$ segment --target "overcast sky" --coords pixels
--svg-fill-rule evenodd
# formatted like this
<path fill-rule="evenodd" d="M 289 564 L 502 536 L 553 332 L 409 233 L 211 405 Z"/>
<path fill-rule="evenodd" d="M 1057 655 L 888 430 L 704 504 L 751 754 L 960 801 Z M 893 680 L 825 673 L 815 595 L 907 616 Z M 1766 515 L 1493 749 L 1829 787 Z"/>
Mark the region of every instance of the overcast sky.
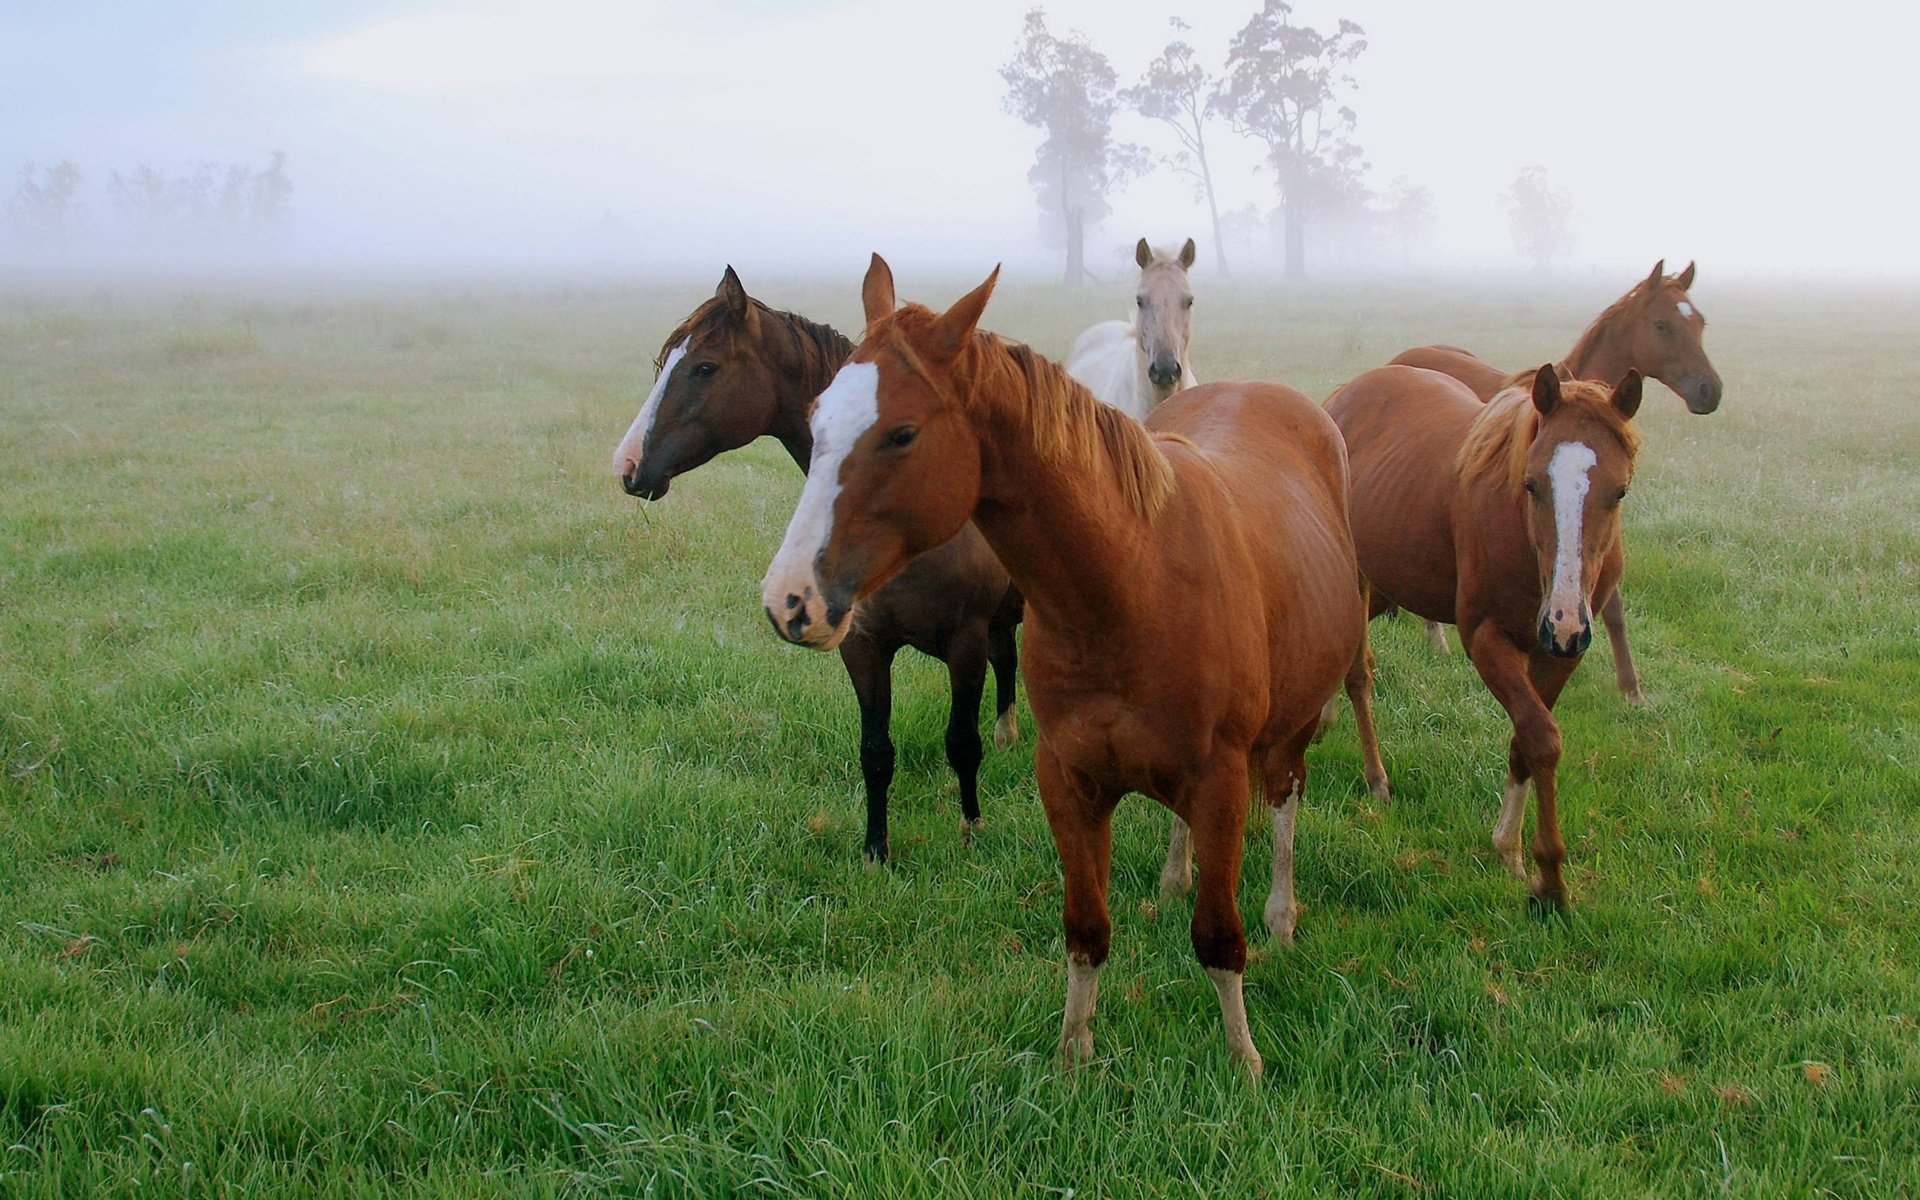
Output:
<path fill-rule="evenodd" d="M 749 268 L 863 263 L 867 250 L 952 262 L 1045 261 L 1026 171 L 1039 135 L 1003 111 L 998 67 L 1012 56 L 1028 0 L 924 4 L 893 0 L 704 0 L 700 4 L 597 0 L 190 4 L 0 0 L 0 164 L 10 176 L 27 160 L 74 159 L 88 172 L 87 205 L 106 220 L 105 174 L 143 161 L 174 169 L 196 160 L 264 162 L 274 148 L 288 152 L 297 245 L 309 254 L 381 262 L 582 260 L 623 239 L 638 261 L 700 268 L 725 260 Z M 1628 0 L 1581 6 L 1524 0 L 1439 5 L 1428 0 L 1301 0 L 1295 19 L 1327 29 L 1343 15 L 1367 31 L 1352 102 L 1376 190 L 1403 175 L 1432 189 L 1438 208 L 1435 257 L 1453 265 L 1518 268 L 1498 196 L 1524 165 L 1536 162 L 1575 199 L 1575 265 L 1642 270 L 1655 258 L 1699 259 L 1704 270 L 1911 274 L 1920 271 L 1920 238 L 1914 235 L 1917 7 L 1847 0 L 1776 14 L 1769 5 Z M 1083 31 L 1130 83 L 1167 39 L 1167 3 L 1056 0 L 1044 6 L 1055 32 Z M 1205 213 L 1184 184 L 1163 171 L 1122 193 L 1088 250 L 1097 265 L 1143 233 L 1161 242 L 1204 233 Z M 1222 208 L 1276 202 L 1253 147 L 1218 129 Z M 1179 5 L 1202 59 L 1216 66 L 1255 0 Z M 1152 123 L 1124 118 L 1119 135 L 1164 149 L 1168 140 Z"/>

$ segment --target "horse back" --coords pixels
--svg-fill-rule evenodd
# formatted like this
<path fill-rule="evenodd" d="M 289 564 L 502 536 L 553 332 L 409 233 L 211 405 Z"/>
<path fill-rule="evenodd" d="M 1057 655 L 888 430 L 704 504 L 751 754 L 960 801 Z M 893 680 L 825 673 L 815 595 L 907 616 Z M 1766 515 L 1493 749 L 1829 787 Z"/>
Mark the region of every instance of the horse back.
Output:
<path fill-rule="evenodd" d="M 1101 402 L 1141 419 L 1146 416 L 1148 409 L 1146 397 L 1141 395 L 1137 337 L 1131 325 L 1123 321 L 1111 320 L 1092 325 L 1077 338 L 1066 362 L 1067 374 L 1088 388 Z"/>
<path fill-rule="evenodd" d="M 1235 524 L 1261 582 L 1272 661 L 1270 730 L 1276 737 L 1289 735 L 1333 693 L 1357 650 L 1365 626 L 1348 518 L 1348 466 L 1340 432 L 1321 408 L 1295 389 L 1264 383 L 1218 383 L 1184 390 L 1157 407 L 1147 423 L 1155 433 L 1176 434 L 1192 447 L 1164 441 L 1179 478 L 1175 494 L 1216 490 L 1232 516 L 1216 514 L 1214 520 Z"/>
<path fill-rule="evenodd" d="M 1508 384 L 1508 375 L 1462 348 L 1444 345 L 1433 345 L 1409 349 L 1391 360 L 1391 364 L 1428 369 L 1447 375 L 1467 386 L 1483 403 L 1488 401 Z"/>
<path fill-rule="evenodd" d="M 1363 574 L 1384 599 L 1428 619 L 1453 622 L 1457 573 L 1453 526 L 1457 453 L 1483 403 L 1463 383 L 1437 371 L 1395 364 L 1366 372 L 1337 391 L 1327 402 L 1327 412 L 1345 439 L 1352 478 L 1352 526 L 1356 554 Z"/>

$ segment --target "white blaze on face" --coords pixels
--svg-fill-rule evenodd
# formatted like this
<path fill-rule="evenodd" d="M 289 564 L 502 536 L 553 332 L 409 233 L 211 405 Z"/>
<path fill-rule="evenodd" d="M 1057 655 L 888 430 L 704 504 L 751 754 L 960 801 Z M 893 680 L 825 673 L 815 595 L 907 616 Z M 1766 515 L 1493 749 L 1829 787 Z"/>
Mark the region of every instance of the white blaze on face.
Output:
<path fill-rule="evenodd" d="M 644 455 L 646 444 L 670 379 L 685 353 L 686 344 L 684 340 L 670 351 L 651 390 L 632 424 L 614 452 L 613 469 L 615 475 L 623 479 L 638 466 Z"/>
<path fill-rule="evenodd" d="M 1585 600 L 1582 584 L 1582 542 L 1584 503 L 1590 487 L 1589 472 L 1597 462 L 1597 455 L 1583 442 L 1565 442 L 1556 447 L 1549 463 L 1548 470 L 1553 497 L 1556 534 L 1555 568 L 1549 608 L 1577 614 L 1583 611 Z"/>
<path fill-rule="evenodd" d="M 1685 318 L 1691 318 L 1694 314 L 1694 310 L 1688 301 L 1681 301 L 1677 302 L 1677 308 L 1680 314 Z"/>
<path fill-rule="evenodd" d="M 877 367 L 871 362 L 851 362 L 842 367 L 826 390 L 818 398 L 810 423 L 813 439 L 812 458 L 803 490 L 781 546 L 763 580 L 763 604 L 783 628 L 804 607 L 811 627 L 824 632 L 826 603 L 814 574 L 814 562 L 831 534 L 834 506 L 841 489 L 840 472 L 847 455 L 863 434 L 877 422 Z M 789 605 L 789 597 L 799 597 L 798 603 Z"/>

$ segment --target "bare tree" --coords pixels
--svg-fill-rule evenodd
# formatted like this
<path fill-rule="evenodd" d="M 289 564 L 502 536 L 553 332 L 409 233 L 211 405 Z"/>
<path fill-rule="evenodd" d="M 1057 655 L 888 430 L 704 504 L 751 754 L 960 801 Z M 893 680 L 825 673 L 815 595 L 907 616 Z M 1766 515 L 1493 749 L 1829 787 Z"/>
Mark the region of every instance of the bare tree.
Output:
<path fill-rule="evenodd" d="M 1198 61 L 1192 47 L 1179 37 L 1190 28 L 1180 17 L 1169 19 L 1174 38 L 1149 66 L 1140 83 L 1121 92 L 1122 99 L 1143 116 L 1160 121 L 1175 131 L 1180 147 L 1165 158 L 1168 164 L 1195 184 L 1196 194 L 1207 202 L 1218 271 L 1224 277 L 1229 273 L 1220 215 L 1207 153 L 1205 136 L 1208 119 L 1218 114 L 1223 82 L 1214 79 Z"/>
<path fill-rule="evenodd" d="M 1405 176 L 1398 176 L 1393 181 L 1379 211 L 1380 222 L 1398 242 L 1402 253 L 1402 267 L 1410 264 L 1413 246 L 1427 243 L 1432 237 L 1436 223 L 1434 200 L 1429 189 L 1415 184 Z"/>
<path fill-rule="evenodd" d="M 80 168 L 71 161 L 64 160 L 43 169 L 37 163 L 28 162 L 21 170 L 14 193 L 9 197 L 6 207 L 11 223 L 24 239 L 47 245 L 62 241 L 82 208 L 77 198 L 82 176 Z"/>
<path fill-rule="evenodd" d="M 1086 230 L 1108 214 L 1107 195 L 1144 169 L 1146 157 L 1141 147 L 1113 142 L 1111 124 L 1119 103 L 1115 92 L 1117 77 L 1109 61 L 1077 33 L 1059 39 L 1048 31 L 1041 8 L 1027 13 L 1019 53 L 999 71 L 1009 88 L 1003 102 L 1008 111 L 1046 133 L 1028 175 L 1047 226 L 1062 230 L 1066 245 L 1065 282 L 1074 286 L 1086 278 L 1084 244 Z"/>
<path fill-rule="evenodd" d="M 1222 106 L 1238 133 L 1264 141 L 1284 209 L 1285 273 L 1294 279 L 1305 275 L 1305 228 L 1316 207 L 1349 199 L 1366 168 L 1359 147 L 1349 139 L 1357 121 L 1353 109 L 1337 102 L 1338 94 L 1354 85 L 1347 66 L 1367 47 L 1361 27 L 1343 18 L 1330 36 L 1292 22 L 1292 6 L 1284 0 L 1267 1 L 1232 40 L 1227 64 L 1228 76 Z"/>
<path fill-rule="evenodd" d="M 1544 166 L 1535 164 L 1525 167 L 1502 195 L 1508 214 L 1509 225 L 1517 251 L 1534 263 L 1536 270 L 1545 273 L 1554 259 L 1570 247 L 1573 241 L 1571 222 L 1572 204 L 1568 193 L 1551 187 Z"/>

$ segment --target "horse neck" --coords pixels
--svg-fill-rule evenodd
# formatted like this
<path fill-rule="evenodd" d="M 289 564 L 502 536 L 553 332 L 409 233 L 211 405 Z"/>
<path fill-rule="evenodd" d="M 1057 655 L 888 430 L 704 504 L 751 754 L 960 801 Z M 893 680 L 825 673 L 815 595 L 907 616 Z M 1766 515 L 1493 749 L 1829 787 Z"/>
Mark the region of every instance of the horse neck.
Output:
<path fill-rule="evenodd" d="M 781 335 L 771 340 L 776 361 L 779 391 L 774 419 L 767 432 L 778 439 L 804 473 L 810 465 L 812 441 L 809 417 L 814 402 L 853 351 L 852 342 L 830 326 L 813 322 L 795 314 L 763 312 L 762 318 L 774 318 Z"/>
<path fill-rule="evenodd" d="M 1585 330 L 1562 363 L 1575 379 L 1596 381 L 1611 385 L 1617 383 L 1633 364 L 1627 334 L 1624 304 L 1618 304 L 1604 312 Z"/>
<path fill-rule="evenodd" d="M 992 394 L 968 396 L 974 428 L 981 438 L 982 489 L 974 521 L 1025 597 L 1031 611 L 1042 614 L 1050 626 L 1097 640 L 1109 639 L 1126 626 L 1112 619 L 1138 587 L 1140 558 L 1151 537 L 1150 522 L 1129 504 L 1113 471 L 1102 463 L 1075 466 L 1049 460 L 1035 445 L 1028 409 L 1030 398 L 1017 372 Z M 1092 401 L 1081 419 L 1096 420 Z"/>

